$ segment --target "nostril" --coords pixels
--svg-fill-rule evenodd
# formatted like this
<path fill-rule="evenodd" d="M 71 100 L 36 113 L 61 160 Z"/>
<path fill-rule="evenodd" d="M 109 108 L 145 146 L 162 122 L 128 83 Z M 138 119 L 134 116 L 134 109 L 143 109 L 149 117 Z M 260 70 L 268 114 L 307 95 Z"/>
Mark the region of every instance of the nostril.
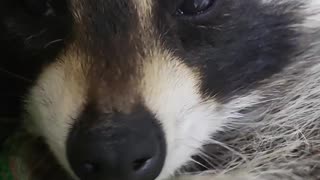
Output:
<path fill-rule="evenodd" d="M 133 169 L 134 171 L 138 171 L 147 165 L 148 163 L 151 159 L 150 157 L 144 157 L 146 158 L 141 158 L 134 161 L 133 162 Z"/>
<path fill-rule="evenodd" d="M 142 106 L 137 109 L 132 109 L 130 113 L 114 112 L 111 117 L 105 117 L 105 113 L 99 111 L 105 107 L 97 107 L 94 101 L 93 105 L 89 104 L 79 116 L 71 131 L 68 136 L 67 143 L 67 156 L 70 167 L 73 174 L 82 180 L 153 180 L 157 178 L 163 169 L 166 157 L 166 143 L 162 128 L 158 121 L 148 109 Z"/>

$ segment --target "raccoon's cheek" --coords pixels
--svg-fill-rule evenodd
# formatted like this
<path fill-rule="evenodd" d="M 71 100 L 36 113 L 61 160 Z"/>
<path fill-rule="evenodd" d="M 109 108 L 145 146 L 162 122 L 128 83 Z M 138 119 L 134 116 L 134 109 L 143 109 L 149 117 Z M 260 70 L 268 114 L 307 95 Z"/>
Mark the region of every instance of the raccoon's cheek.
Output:
<path fill-rule="evenodd" d="M 222 123 L 220 119 L 216 118 L 211 114 L 218 105 L 214 100 L 207 102 L 200 90 L 201 79 L 200 74 L 197 69 L 186 65 L 183 60 L 176 57 L 168 52 L 161 52 L 146 59 L 150 60 L 143 63 L 143 75 L 141 83 L 141 94 L 145 104 L 152 112 L 163 127 L 167 145 L 167 155 L 164 167 L 158 179 L 164 179 L 171 175 L 178 169 L 189 161 L 192 155 L 196 154 L 198 149 L 202 146 L 204 142 L 210 139 L 210 134 L 220 128 Z"/>
<path fill-rule="evenodd" d="M 68 163 L 66 162 L 65 147 L 67 137 L 74 120 L 82 110 L 82 107 L 86 100 L 86 79 L 84 75 L 83 65 L 74 59 L 70 58 L 64 57 L 65 60 L 52 64 L 43 71 L 36 84 L 32 89 L 26 99 L 26 103 L 25 107 L 27 116 L 26 125 L 30 131 L 38 136 L 43 137 L 45 141 L 49 146 L 52 151 L 64 166 L 68 167 Z"/>

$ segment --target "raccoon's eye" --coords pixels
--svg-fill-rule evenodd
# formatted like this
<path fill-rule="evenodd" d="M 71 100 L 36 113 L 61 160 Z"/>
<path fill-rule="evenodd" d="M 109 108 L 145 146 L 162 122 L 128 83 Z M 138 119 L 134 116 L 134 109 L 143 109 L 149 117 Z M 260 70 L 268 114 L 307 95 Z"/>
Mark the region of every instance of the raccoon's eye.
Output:
<path fill-rule="evenodd" d="M 49 2 L 49 0 L 22 0 L 25 7 L 28 11 L 34 15 L 42 16 L 46 16 L 51 14 L 52 12 L 53 14 L 53 10 Z"/>
<path fill-rule="evenodd" d="M 215 0 L 183 0 L 180 5 L 177 11 L 177 15 L 192 16 L 201 14 L 208 10 L 213 4 L 214 4 Z"/>

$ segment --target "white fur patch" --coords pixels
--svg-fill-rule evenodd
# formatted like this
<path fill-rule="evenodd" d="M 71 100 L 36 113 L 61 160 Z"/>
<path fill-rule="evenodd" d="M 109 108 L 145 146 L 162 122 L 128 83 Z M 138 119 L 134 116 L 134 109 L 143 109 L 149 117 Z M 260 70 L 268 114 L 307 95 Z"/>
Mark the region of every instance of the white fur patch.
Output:
<path fill-rule="evenodd" d="M 302 26 L 309 28 L 313 28 L 320 27 L 320 1 L 318 0 L 303 0 L 305 1 L 301 1 L 306 4 L 305 5 L 303 8 L 303 11 L 301 15 L 305 16 L 305 19 L 303 23 L 302 22 Z M 294 0 L 261 0 L 262 3 L 267 4 L 276 4 L 287 3 Z"/>
<path fill-rule="evenodd" d="M 144 77 L 142 83 L 142 92 L 146 105 L 156 116 L 164 128 L 167 144 L 167 155 L 165 165 L 160 176 L 156 179 L 163 179 L 173 175 L 173 173 L 191 160 L 191 156 L 197 154 L 203 145 L 209 142 L 213 133 L 223 129 L 225 125 L 241 117 L 238 111 L 246 107 L 250 107 L 258 101 L 259 97 L 254 95 L 238 98 L 225 105 L 220 104 L 214 100 L 214 98 L 209 99 L 202 97 L 199 87 L 200 77 L 198 73 L 185 65 L 178 59 L 166 52 L 162 53 L 158 52 L 149 58 L 144 65 Z"/>
<path fill-rule="evenodd" d="M 143 98 L 145 105 L 152 111 L 163 126 L 167 145 L 167 155 L 165 165 L 162 172 L 157 180 L 168 178 L 177 170 L 192 160 L 191 156 L 198 153 L 204 145 L 210 142 L 212 134 L 220 130 L 229 123 L 240 118 L 239 110 L 252 106 L 259 101 L 259 96 L 252 94 L 242 97 L 238 97 L 226 104 L 221 104 L 217 102 L 212 98 L 203 97 L 200 91 L 201 76 L 196 69 L 192 69 L 184 64 L 178 58 L 174 57 L 168 52 L 162 52 L 155 50 L 150 52 L 148 57 L 143 60 L 142 69 L 143 75 L 140 86 L 140 93 Z M 74 121 L 82 110 L 83 106 L 86 102 L 87 85 L 85 64 L 80 64 L 81 60 L 72 54 L 67 57 L 61 57 L 62 60 L 48 67 L 40 77 L 27 100 L 26 109 L 29 114 L 29 118 L 36 133 L 44 137 L 50 148 L 63 166 L 74 176 L 66 157 L 66 139 Z"/>
<path fill-rule="evenodd" d="M 141 18 L 142 17 L 149 17 L 150 15 L 151 14 L 153 1 L 147 0 L 133 0 L 133 1 L 135 4 L 137 8 L 138 12 Z"/>
<path fill-rule="evenodd" d="M 167 156 L 164 168 L 158 179 L 162 179 L 167 178 L 183 165 L 191 160 L 191 156 L 199 152 L 202 146 L 210 141 L 212 133 L 222 130 L 226 123 L 229 123 L 241 117 L 237 110 L 251 106 L 257 102 L 260 97 L 253 95 L 237 98 L 229 103 L 223 105 L 215 102 L 214 98 L 209 99 L 202 97 L 199 88 L 200 84 L 200 75 L 194 70 L 185 65 L 178 59 L 172 56 L 167 52 L 162 53 L 154 51 L 150 58 L 145 59 L 143 65 L 143 77 L 141 83 L 141 94 L 147 106 L 156 116 L 163 126 L 167 143 Z M 46 68 L 38 80 L 36 85 L 32 90 L 26 102 L 26 109 L 34 131 L 45 138 L 48 145 L 63 166 L 75 177 L 66 158 L 66 140 L 71 127 L 77 117 L 86 101 L 87 84 L 85 76 L 86 72 L 78 58 L 72 57 L 63 57 L 63 62 L 58 62 Z"/>
<path fill-rule="evenodd" d="M 320 1 L 318 0 L 308 0 L 306 1 L 307 5 L 305 9 L 305 12 L 306 18 L 303 24 L 306 27 L 311 28 L 315 28 L 320 27 Z"/>
<path fill-rule="evenodd" d="M 86 98 L 86 90 L 84 84 L 85 78 L 81 76 L 83 75 L 81 68 L 81 64 L 71 59 L 65 58 L 68 60 L 62 63 L 58 62 L 48 67 L 40 77 L 36 85 L 32 90 L 26 102 L 27 118 L 32 124 L 32 132 L 44 137 L 51 150 L 66 169 L 71 172 L 66 156 L 66 140 L 70 129 L 74 121 L 81 110 Z"/>
<path fill-rule="evenodd" d="M 148 31 L 152 28 L 150 19 L 152 15 L 152 11 L 153 1 L 151 0 L 133 0 L 134 4 L 135 2 L 137 12 L 139 17 L 141 28 L 144 30 L 148 30 Z"/>

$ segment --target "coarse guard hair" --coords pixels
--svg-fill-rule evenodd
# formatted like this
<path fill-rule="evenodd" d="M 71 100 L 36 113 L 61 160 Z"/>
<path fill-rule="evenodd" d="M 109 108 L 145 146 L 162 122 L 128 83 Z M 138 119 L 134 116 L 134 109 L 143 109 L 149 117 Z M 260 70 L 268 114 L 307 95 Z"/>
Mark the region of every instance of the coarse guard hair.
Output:
<path fill-rule="evenodd" d="M 0 63 L 1 100 L 0 105 L 0 140 L 6 139 L 6 145 L 14 144 L 13 160 L 17 179 L 40 180 L 46 179 L 85 180 L 283 180 L 320 180 L 320 0 L 118 0 L 46 0 L 42 1 L 28 0 L 1 0 L 0 5 L 0 51 L 2 57 Z"/>

